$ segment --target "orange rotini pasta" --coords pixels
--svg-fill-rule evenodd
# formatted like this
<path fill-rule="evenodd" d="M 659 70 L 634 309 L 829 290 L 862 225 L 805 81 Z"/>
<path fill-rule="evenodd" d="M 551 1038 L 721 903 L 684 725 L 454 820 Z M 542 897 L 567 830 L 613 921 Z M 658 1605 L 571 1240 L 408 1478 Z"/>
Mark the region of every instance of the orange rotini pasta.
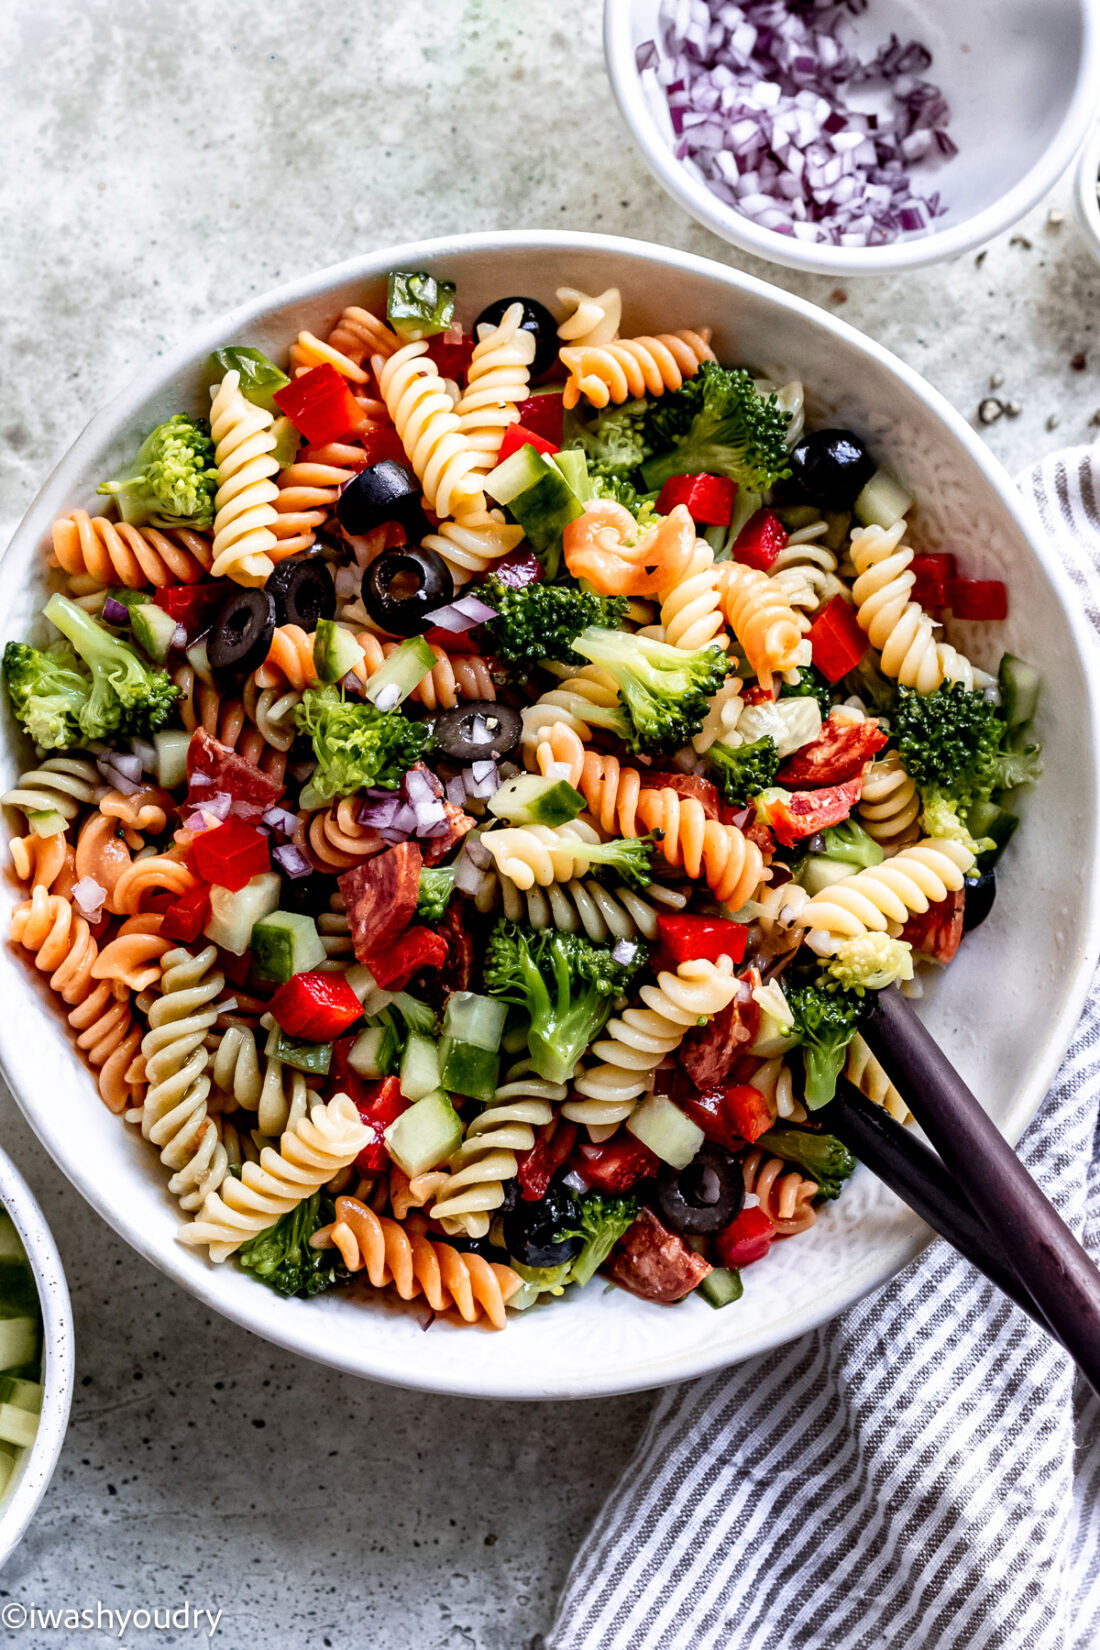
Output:
<path fill-rule="evenodd" d="M 210 569 L 214 555 L 210 541 L 200 533 L 184 529 L 165 531 L 110 520 L 102 516 L 90 517 L 85 511 L 76 510 L 54 522 L 52 530 L 53 563 L 69 575 L 88 575 L 100 585 L 118 584 L 137 589 L 199 582 Z"/>
<path fill-rule="evenodd" d="M 703 361 L 715 359 L 709 346 L 710 328 L 695 331 L 687 330 L 597 344 L 567 345 L 560 349 L 560 358 L 568 373 L 563 395 L 566 410 L 576 406 L 582 396 L 597 409 L 647 395 L 657 396 L 680 388 L 685 379 L 694 375 Z"/>

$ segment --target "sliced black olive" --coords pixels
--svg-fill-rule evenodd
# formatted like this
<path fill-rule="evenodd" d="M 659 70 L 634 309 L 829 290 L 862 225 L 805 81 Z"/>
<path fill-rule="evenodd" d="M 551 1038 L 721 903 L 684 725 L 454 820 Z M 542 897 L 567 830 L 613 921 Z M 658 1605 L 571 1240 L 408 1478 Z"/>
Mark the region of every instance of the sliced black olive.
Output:
<path fill-rule="evenodd" d="M 435 721 L 435 747 L 453 760 L 464 764 L 479 760 L 498 759 L 514 749 L 520 738 L 522 727 L 520 713 L 508 705 L 492 701 L 471 701 L 444 712 Z"/>
<path fill-rule="evenodd" d="M 982 872 L 978 878 L 965 884 L 965 899 L 963 917 L 963 930 L 968 933 L 982 924 L 989 915 L 996 897 L 996 870 L 992 866 Z"/>
<path fill-rule="evenodd" d="M 354 535 L 363 534 L 390 521 L 404 525 L 408 537 L 412 538 L 423 517 L 422 495 L 419 485 L 410 471 L 396 461 L 384 460 L 359 472 L 345 488 L 337 502 L 336 514 L 345 531 Z"/>
<path fill-rule="evenodd" d="M 657 1198 L 661 1215 L 669 1227 L 680 1233 L 694 1235 L 713 1233 L 727 1226 L 740 1212 L 744 1195 L 743 1173 L 740 1164 L 732 1155 L 716 1144 L 706 1142 L 686 1168 L 678 1171 L 667 1165 L 663 1166 L 658 1177 Z"/>
<path fill-rule="evenodd" d="M 574 1258 L 585 1245 L 580 1233 L 580 1209 L 568 1191 L 559 1184 L 552 1184 L 543 1199 L 536 1202 L 519 1199 L 514 1208 L 502 1217 L 503 1234 L 509 1254 L 523 1266 L 538 1268 L 557 1267 Z"/>
<path fill-rule="evenodd" d="M 407 637 L 418 635 L 431 628 L 430 613 L 451 602 L 454 594 L 453 577 L 442 557 L 432 550 L 411 545 L 381 553 L 367 568 L 362 581 L 363 602 L 372 619 L 391 634 Z"/>
<path fill-rule="evenodd" d="M 790 459 L 793 479 L 799 483 L 805 496 L 818 505 L 835 510 L 849 510 L 876 468 L 874 462 L 860 438 L 851 431 L 843 429 L 823 429 L 807 434 L 793 449 Z"/>
<path fill-rule="evenodd" d="M 481 1238 L 473 1238 L 463 1234 L 450 1235 L 446 1240 L 451 1247 L 465 1253 L 474 1253 L 492 1261 L 507 1263 L 508 1252 L 494 1244 L 489 1236 Z"/>
<path fill-rule="evenodd" d="M 260 588 L 238 588 L 221 608 L 207 638 L 207 654 L 211 669 L 247 672 L 257 668 L 267 657 L 275 627 L 275 604 L 267 590 Z"/>
<path fill-rule="evenodd" d="M 319 559 L 301 560 L 293 559 L 280 562 L 266 580 L 264 588 L 274 601 L 277 625 L 294 624 L 309 632 L 313 631 L 320 620 L 333 618 L 336 606 L 335 590 L 331 574 Z"/>
<path fill-rule="evenodd" d="M 522 329 L 533 334 L 536 346 L 535 353 L 530 369 L 530 377 L 537 378 L 549 369 L 557 355 L 559 346 L 557 323 L 546 307 L 533 298 L 512 296 L 494 301 L 481 312 L 474 326 L 474 335 L 477 336 L 477 329 L 483 322 L 498 327 L 508 307 L 517 302 L 523 306 Z"/>
<path fill-rule="evenodd" d="M 315 917 L 329 910 L 333 889 L 331 877 L 314 872 L 306 876 L 282 879 L 279 907 L 282 910 Z"/>

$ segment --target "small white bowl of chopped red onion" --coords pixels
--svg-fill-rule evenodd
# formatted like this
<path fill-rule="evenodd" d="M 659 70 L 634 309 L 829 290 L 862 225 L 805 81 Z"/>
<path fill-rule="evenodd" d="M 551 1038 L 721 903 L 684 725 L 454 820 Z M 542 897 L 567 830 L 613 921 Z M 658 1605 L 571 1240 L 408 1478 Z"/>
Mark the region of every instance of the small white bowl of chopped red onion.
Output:
<path fill-rule="evenodd" d="M 1100 121 L 1094 128 L 1082 151 L 1076 175 L 1076 200 L 1079 220 L 1087 242 L 1094 257 L 1100 262 Z"/>
<path fill-rule="evenodd" d="M 932 263 L 963 253 L 1009 227 L 1036 203 L 1074 158 L 1096 109 L 1100 70 L 1100 33 L 1095 0 L 956 0 L 950 5 L 887 0 L 605 0 L 605 49 L 611 83 L 624 118 L 651 171 L 683 208 L 729 243 L 790 268 L 841 275 L 875 274 Z"/>

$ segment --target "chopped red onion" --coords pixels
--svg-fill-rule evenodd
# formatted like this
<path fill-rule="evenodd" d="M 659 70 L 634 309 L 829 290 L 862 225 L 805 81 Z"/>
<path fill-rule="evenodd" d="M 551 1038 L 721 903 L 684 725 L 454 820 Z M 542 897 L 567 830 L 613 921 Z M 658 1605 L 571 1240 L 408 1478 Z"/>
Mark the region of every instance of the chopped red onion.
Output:
<path fill-rule="evenodd" d="M 464 777 L 461 773 L 448 780 L 446 787 L 446 798 L 453 806 L 462 807 L 467 799 L 467 795 Z"/>
<path fill-rule="evenodd" d="M 335 593 L 338 600 L 345 601 L 353 600 L 360 594 L 362 578 L 361 570 L 355 567 L 343 566 L 336 569 L 335 578 Z"/>
<path fill-rule="evenodd" d="M 455 601 L 426 615 L 434 626 L 455 634 L 462 633 L 497 616 L 497 611 L 479 598 L 471 594 L 459 598 Z"/>
<path fill-rule="evenodd" d="M 355 697 L 362 698 L 364 694 L 364 682 L 355 671 L 351 669 L 341 680 L 339 684 L 342 691 Z M 386 689 L 379 695 L 380 699 L 391 690 Z M 386 709 L 391 707 L 379 705 L 379 708 Z"/>
<path fill-rule="evenodd" d="M 303 852 L 294 845 L 289 843 L 277 846 L 272 851 L 272 858 L 277 862 L 284 874 L 294 879 L 302 878 L 311 874 L 313 867 Z"/>
<path fill-rule="evenodd" d="M 481 871 L 490 869 L 494 863 L 491 853 L 481 842 L 479 838 L 468 835 L 464 840 L 463 855 Z"/>
<path fill-rule="evenodd" d="M 75 883 L 72 890 L 73 899 L 79 912 L 87 921 L 94 923 L 99 920 L 106 897 L 106 889 L 90 876 L 85 876 Z"/>
<path fill-rule="evenodd" d="M 298 825 L 297 816 L 288 810 L 277 807 L 271 807 L 262 817 L 262 822 L 276 832 L 287 837 L 292 836 Z"/>
<path fill-rule="evenodd" d="M 142 763 L 140 757 L 131 753 L 120 752 L 116 751 L 107 759 L 110 765 L 125 777 L 132 780 L 140 780 L 142 773 Z"/>
<path fill-rule="evenodd" d="M 638 952 L 638 941 L 627 938 L 621 938 L 612 949 L 611 956 L 613 961 L 621 965 L 627 965 L 634 961 Z"/>
<path fill-rule="evenodd" d="M 185 649 L 188 643 L 188 633 L 185 626 L 177 622 L 170 644 L 170 648 L 181 650 Z"/>
<path fill-rule="evenodd" d="M 860 0 L 740 0 L 664 0 L 662 55 L 655 40 L 642 43 L 635 54 L 640 73 L 666 100 L 678 160 L 720 199 L 766 229 L 805 241 L 871 247 L 926 230 L 944 210 L 936 193 L 925 198 L 915 194 L 909 167 L 950 159 L 958 150 L 945 128 L 951 115 L 940 88 L 919 78 L 933 62 L 928 49 L 918 41 L 901 42 L 896 34 L 868 60 L 861 59 L 846 27 L 852 14 L 866 9 Z M 887 94 L 887 112 L 875 114 L 853 107 L 848 96 L 870 84 Z"/>
<path fill-rule="evenodd" d="M 140 761 L 143 772 L 155 770 L 157 765 L 157 756 L 155 748 L 152 743 L 135 738 L 131 742 L 131 748 L 134 755 Z"/>
<path fill-rule="evenodd" d="M 590 1189 L 588 1183 L 578 1170 L 570 1170 L 561 1177 L 560 1184 L 579 1194 L 586 1194 Z"/>
<path fill-rule="evenodd" d="M 493 576 L 504 586 L 511 589 L 518 589 L 542 580 L 544 576 L 544 570 L 535 553 L 529 549 L 518 549 L 507 554 L 493 565 Z"/>
<path fill-rule="evenodd" d="M 375 706 L 380 711 L 385 712 L 395 709 L 401 699 L 401 693 L 399 685 L 391 682 L 378 691 L 374 699 Z"/>
<path fill-rule="evenodd" d="M 479 892 L 485 880 L 486 872 L 475 865 L 467 851 L 457 858 L 454 867 L 455 872 L 454 883 L 456 890 L 474 896 Z"/>
<path fill-rule="evenodd" d="M 234 799 L 231 793 L 221 792 L 215 792 L 211 795 L 204 798 L 201 804 L 202 811 L 206 814 L 211 815 L 221 822 L 227 819 L 233 807 Z M 252 808 L 256 807 L 253 802 Z"/>
<path fill-rule="evenodd" d="M 415 808 L 419 805 L 434 802 L 438 796 L 442 794 L 442 787 L 434 774 L 428 768 L 415 768 L 408 771 L 404 777 L 403 788 L 407 799 Z"/>
<path fill-rule="evenodd" d="M 209 787 L 212 783 L 212 776 L 197 771 L 189 777 L 189 784 L 192 789 L 197 788 Z"/>
<path fill-rule="evenodd" d="M 129 611 L 125 604 L 109 594 L 104 601 L 100 616 L 106 624 L 116 626 L 128 623 L 129 619 Z"/>
<path fill-rule="evenodd" d="M 366 793 L 372 800 L 362 802 L 357 816 L 358 822 L 379 829 L 391 826 L 401 805 L 401 798 L 395 793 L 386 793 L 380 796 L 375 792 Z"/>

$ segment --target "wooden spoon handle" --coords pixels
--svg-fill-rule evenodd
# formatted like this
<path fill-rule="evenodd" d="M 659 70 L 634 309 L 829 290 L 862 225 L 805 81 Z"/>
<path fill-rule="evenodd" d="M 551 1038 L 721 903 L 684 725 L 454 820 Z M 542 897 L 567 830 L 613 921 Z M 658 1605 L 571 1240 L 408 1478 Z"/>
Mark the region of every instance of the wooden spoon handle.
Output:
<path fill-rule="evenodd" d="M 897 989 L 893 987 L 871 995 L 860 1031 L 990 1232 L 998 1234 L 1015 1273 L 1095 1391 L 1100 1392 L 1100 1272 Z"/>

